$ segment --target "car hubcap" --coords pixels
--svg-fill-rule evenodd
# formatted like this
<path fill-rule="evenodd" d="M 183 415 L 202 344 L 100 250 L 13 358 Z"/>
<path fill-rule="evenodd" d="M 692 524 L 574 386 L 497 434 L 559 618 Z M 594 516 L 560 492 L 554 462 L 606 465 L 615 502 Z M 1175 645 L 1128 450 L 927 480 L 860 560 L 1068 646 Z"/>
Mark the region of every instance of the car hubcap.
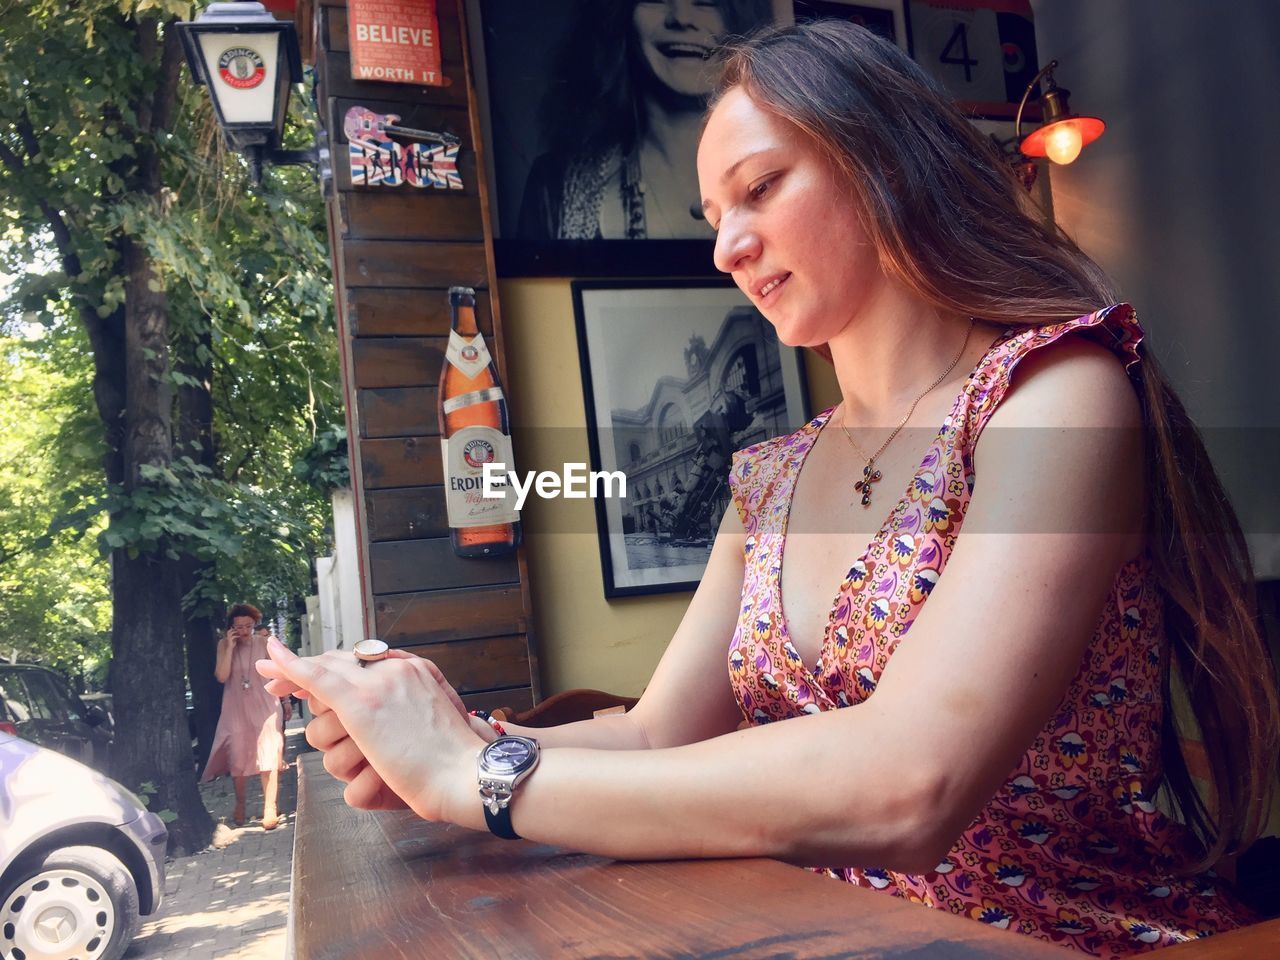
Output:
<path fill-rule="evenodd" d="M 29 960 L 95 960 L 105 952 L 115 925 L 114 909 L 107 891 L 97 879 L 78 870 L 54 869 L 44 871 L 23 882 L 0 907 L 0 956 L 24 956 Z"/>
<path fill-rule="evenodd" d="M 74 914 L 64 907 L 56 906 L 43 911 L 37 918 L 34 925 L 34 929 L 38 935 L 50 944 L 57 945 L 70 938 L 76 927 Z"/>

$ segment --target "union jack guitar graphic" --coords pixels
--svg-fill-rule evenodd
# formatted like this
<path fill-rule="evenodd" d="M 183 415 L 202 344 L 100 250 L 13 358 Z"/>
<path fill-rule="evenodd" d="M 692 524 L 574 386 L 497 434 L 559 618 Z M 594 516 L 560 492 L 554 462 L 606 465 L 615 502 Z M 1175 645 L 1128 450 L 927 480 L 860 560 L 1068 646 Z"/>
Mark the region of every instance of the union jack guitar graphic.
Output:
<path fill-rule="evenodd" d="M 460 190 L 464 188 L 456 165 L 460 141 L 455 135 L 413 129 L 396 125 L 400 117 L 395 114 L 378 114 L 361 105 L 348 109 L 344 119 L 344 131 L 349 143 L 351 177 L 353 185 L 396 187 L 405 184 L 420 188 Z M 390 139 L 392 135 L 424 142 L 400 143 Z"/>

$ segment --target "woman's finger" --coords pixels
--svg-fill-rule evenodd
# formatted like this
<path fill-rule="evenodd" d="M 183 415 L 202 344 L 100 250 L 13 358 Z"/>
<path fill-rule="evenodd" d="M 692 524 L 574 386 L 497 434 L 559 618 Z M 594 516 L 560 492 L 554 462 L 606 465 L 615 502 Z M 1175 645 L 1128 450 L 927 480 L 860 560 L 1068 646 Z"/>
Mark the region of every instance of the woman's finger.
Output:
<path fill-rule="evenodd" d="M 374 799 L 366 809 L 375 810 L 403 810 L 410 809 L 408 804 L 397 794 L 383 782 L 381 788 Z"/>
<path fill-rule="evenodd" d="M 344 782 L 352 782 L 362 770 L 368 766 L 367 759 L 350 738 L 344 738 L 323 754 L 323 764 L 326 770 L 336 778 Z"/>
<path fill-rule="evenodd" d="M 326 703 L 341 702 L 348 697 L 352 689 L 352 681 L 347 677 L 348 670 L 357 670 L 356 662 L 334 657 L 330 652 L 311 658 L 300 658 L 277 640 L 272 639 L 267 641 L 267 650 L 279 679 L 284 679 L 313 694 L 318 694 Z"/>
<path fill-rule="evenodd" d="M 302 698 L 309 698 L 309 692 L 294 682 L 286 678 L 281 670 L 273 660 L 267 659 L 255 661 L 255 668 L 259 674 L 268 680 L 264 688 L 274 696 L 281 697 L 292 695 Z"/>
<path fill-rule="evenodd" d="M 348 734 L 336 712 L 328 711 L 322 714 L 316 715 L 306 728 L 305 735 L 308 743 L 317 749 L 327 751 L 331 749 L 342 740 L 348 738 Z"/>
<path fill-rule="evenodd" d="M 380 776 L 367 764 L 348 784 L 344 792 L 344 798 L 348 805 L 357 809 L 395 809 L 388 805 L 389 798 L 394 796 Z M 399 806 L 404 807 L 402 801 Z"/>
<path fill-rule="evenodd" d="M 295 685 L 285 680 L 269 680 L 263 687 L 274 696 L 281 698 L 292 695 L 294 696 L 305 697 L 306 693 Z"/>

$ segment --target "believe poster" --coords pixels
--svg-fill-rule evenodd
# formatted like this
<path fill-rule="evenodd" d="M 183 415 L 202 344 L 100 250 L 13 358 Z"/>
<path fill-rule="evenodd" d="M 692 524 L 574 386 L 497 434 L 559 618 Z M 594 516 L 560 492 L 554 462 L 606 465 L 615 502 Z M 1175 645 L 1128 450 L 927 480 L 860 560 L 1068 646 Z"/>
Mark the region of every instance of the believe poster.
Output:
<path fill-rule="evenodd" d="M 442 76 L 436 0 L 349 0 L 348 11 L 352 80 L 445 86 L 449 81 Z"/>

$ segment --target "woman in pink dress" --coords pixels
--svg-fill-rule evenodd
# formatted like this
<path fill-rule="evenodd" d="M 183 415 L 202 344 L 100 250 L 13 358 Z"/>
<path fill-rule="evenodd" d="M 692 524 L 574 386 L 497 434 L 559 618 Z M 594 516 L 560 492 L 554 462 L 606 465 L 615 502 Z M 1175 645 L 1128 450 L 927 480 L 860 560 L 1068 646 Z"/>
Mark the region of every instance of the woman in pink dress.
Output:
<path fill-rule="evenodd" d="M 1256 918 L 1212 867 L 1259 835 L 1280 754 L 1280 720 L 1273 665 L 1258 628 L 1248 548 L 1197 432 L 1156 364 L 1144 328 L 1097 264 L 1032 206 L 1003 156 L 899 48 L 845 22 L 821 21 L 760 35 L 731 51 L 699 146 L 698 173 L 707 220 L 717 232 L 715 259 L 790 345 L 817 348 L 833 362 L 842 400 L 790 435 L 758 443 L 734 455 L 728 504 L 704 577 L 642 698 L 630 713 L 503 737 L 466 713 L 436 666 L 404 653 L 363 665 L 340 651 L 304 660 L 271 643 L 272 692 L 307 691 L 315 714 L 307 733 L 355 807 L 408 807 L 424 817 L 620 858 L 769 856 L 817 869 L 846 883 L 1108 959 L 1230 930 Z M 1209 760 L 1209 789 L 1200 795 L 1189 776 L 1182 738 L 1202 740 Z"/>
<path fill-rule="evenodd" d="M 224 774 L 232 775 L 236 799 L 234 822 L 240 826 L 246 821 L 246 786 L 249 778 L 257 774 L 261 777 L 264 800 L 262 827 L 271 831 L 278 826 L 277 800 L 279 771 L 283 769 L 283 724 L 288 706 L 266 689 L 261 677 L 254 669 L 255 661 L 266 656 L 266 637 L 255 635 L 255 627 L 261 617 L 260 610 L 248 604 L 236 604 L 228 614 L 228 629 L 218 645 L 215 675 L 224 686 L 222 708 L 208 762 L 201 779 L 203 783 Z"/>

